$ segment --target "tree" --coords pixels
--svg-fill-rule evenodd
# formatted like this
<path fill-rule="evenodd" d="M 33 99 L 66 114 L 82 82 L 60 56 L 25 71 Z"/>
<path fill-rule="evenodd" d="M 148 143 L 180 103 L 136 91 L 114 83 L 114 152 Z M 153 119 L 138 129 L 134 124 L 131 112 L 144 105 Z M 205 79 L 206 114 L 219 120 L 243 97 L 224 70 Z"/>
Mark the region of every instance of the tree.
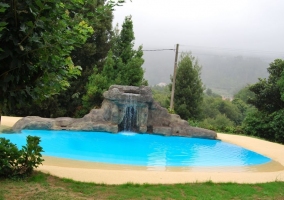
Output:
<path fill-rule="evenodd" d="M 175 87 L 174 102 L 174 108 L 175 112 L 181 116 L 181 118 L 188 120 L 189 119 L 195 120 L 200 118 L 201 114 L 201 107 L 203 99 L 203 90 L 204 90 L 200 76 L 201 74 L 201 67 L 196 59 L 189 53 L 182 53 L 180 57 L 180 61 L 179 61 L 177 70 Z"/>
<path fill-rule="evenodd" d="M 93 28 L 94 32 L 87 40 L 85 44 L 81 47 L 77 48 L 73 51 L 71 56 L 75 64 L 82 66 L 82 73 L 80 77 L 76 79 L 72 79 L 70 83 L 70 87 L 65 91 L 61 92 L 54 100 L 60 109 L 55 110 L 60 112 L 51 113 L 56 116 L 68 116 L 72 117 L 80 115 L 80 110 L 82 107 L 82 98 L 86 93 L 86 86 L 88 82 L 88 78 L 94 73 L 93 68 L 95 67 L 98 71 L 102 70 L 105 61 L 109 50 L 111 46 L 111 39 L 113 35 L 112 26 L 113 15 L 112 12 L 114 6 L 119 5 L 124 2 L 120 0 L 120 3 L 111 5 L 104 0 L 97 1 L 89 0 L 85 3 L 84 9 L 78 10 L 88 21 Z"/>
<path fill-rule="evenodd" d="M 94 32 L 88 35 L 84 44 L 74 46 L 73 50 L 70 52 L 70 56 L 75 66 L 80 66 L 81 70 L 81 77 L 75 76 L 68 79 L 69 88 L 65 87 L 64 89 L 52 96 L 50 95 L 46 98 L 39 101 L 30 100 L 18 108 L 14 108 L 5 114 L 19 115 L 17 116 L 36 115 L 44 117 L 51 117 L 68 116 L 73 117 L 82 105 L 81 97 L 86 93 L 85 88 L 88 78 L 93 71 L 94 66 L 101 69 L 105 58 L 110 47 L 110 40 L 112 33 L 112 11 L 114 6 L 120 5 L 125 1 L 117 1 L 119 2 L 102 0 L 96 1 L 91 0 L 81 1 L 73 1 L 64 3 L 65 6 L 60 7 L 64 13 L 66 10 L 72 20 L 79 20 L 87 22 L 87 24 L 93 28 Z"/>
<path fill-rule="evenodd" d="M 226 129 L 230 127 L 234 127 L 234 122 L 233 122 L 224 114 L 218 114 L 213 118 L 207 118 L 200 122 L 199 125 L 200 127 L 213 130 L 216 131 L 226 131 Z"/>
<path fill-rule="evenodd" d="M 284 143 L 284 102 L 282 99 L 283 94 L 284 66 L 284 60 L 277 59 L 269 65 L 271 66 L 268 69 L 269 75 L 268 79 L 259 79 L 259 82 L 249 87 L 250 91 L 252 91 L 255 95 L 254 97 L 249 99 L 248 102 L 257 108 L 250 112 L 245 119 L 243 125 L 245 130 L 247 134 L 265 138 L 269 140 Z"/>
<path fill-rule="evenodd" d="M 234 95 L 234 99 L 238 99 L 237 98 L 241 100 L 246 103 L 247 103 L 248 99 L 250 98 L 254 98 L 254 93 L 249 89 L 250 85 L 248 85 L 246 86 L 241 89 L 235 94 Z"/>
<path fill-rule="evenodd" d="M 207 96 L 214 97 L 222 98 L 222 96 L 213 92 L 210 88 L 207 88 L 205 93 Z"/>
<path fill-rule="evenodd" d="M 99 107 L 103 99 L 102 93 L 108 89 L 110 85 L 117 84 L 124 85 L 139 86 L 146 83 L 143 78 L 144 72 L 142 65 L 144 61 L 142 57 L 143 55 L 142 46 L 139 46 L 137 51 L 133 49 L 134 45 L 134 40 L 133 23 L 131 17 L 126 17 L 120 32 L 116 26 L 114 38 L 112 40 L 112 46 L 108 54 L 104 65 L 102 70 L 94 69 L 94 73 L 89 77 L 89 81 L 86 87 L 87 92 L 83 97 L 83 113 L 85 113 L 95 106 Z"/>
<path fill-rule="evenodd" d="M 280 59 L 276 59 L 275 61 L 271 63 L 269 68 L 266 70 L 270 73 L 268 79 L 259 79 L 259 82 L 249 87 L 249 90 L 253 92 L 255 96 L 251 98 L 248 99 L 248 103 L 249 103 L 255 106 L 259 111 L 263 112 L 272 113 L 279 110 L 284 108 L 284 102 L 281 98 L 281 88 L 283 88 L 284 72 L 283 74 L 284 68 L 284 61 Z"/>
<path fill-rule="evenodd" d="M 151 89 L 153 94 L 153 98 L 156 102 L 160 103 L 161 106 L 167 108 L 168 108 L 170 104 L 169 99 L 170 95 L 170 91 L 168 86 L 164 86 L 154 85 L 156 86 L 152 86 Z"/>
<path fill-rule="evenodd" d="M 241 125 L 242 120 L 243 120 L 241 111 L 238 106 L 234 103 L 228 100 L 223 100 L 220 95 L 219 98 L 216 94 L 216 97 L 212 96 L 204 95 L 204 98 L 202 106 L 202 116 L 203 120 L 199 122 L 199 126 L 203 128 L 209 128 L 213 130 L 224 131 L 226 131 L 227 126 L 228 127 L 235 127 Z M 240 102 L 237 99 L 236 102 Z"/>
<path fill-rule="evenodd" d="M 0 35 L 0 44 L 1 48 L 0 57 L 0 87 L 0 115 L 2 110 L 8 109 L 8 106 L 23 105 L 27 102 L 34 100 L 40 101 L 69 87 L 69 78 L 80 76 L 80 67 L 74 65 L 70 56 L 71 52 L 74 48 L 84 44 L 91 33 L 93 33 L 93 29 L 83 20 L 81 15 L 74 11 L 83 5 L 83 1 L 75 0 L 64 2 L 53 0 L 47 2 L 43 2 L 39 0 L 31 1 L 11 1 L 5 0 L 0 5 L 0 16 L 1 20 Z"/>

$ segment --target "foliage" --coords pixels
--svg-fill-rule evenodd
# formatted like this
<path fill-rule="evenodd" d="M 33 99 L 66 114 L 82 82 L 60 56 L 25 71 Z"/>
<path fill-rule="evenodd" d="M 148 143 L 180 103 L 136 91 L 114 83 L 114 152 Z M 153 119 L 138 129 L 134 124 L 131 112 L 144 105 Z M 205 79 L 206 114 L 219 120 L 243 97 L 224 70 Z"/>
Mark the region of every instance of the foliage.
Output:
<path fill-rule="evenodd" d="M 221 100 L 223 101 L 218 101 L 215 105 L 217 109 L 218 109 L 221 114 L 223 114 L 229 118 L 227 119 L 229 119 L 237 125 L 240 125 L 242 120 L 240 111 L 239 111 L 238 107 L 231 102 L 232 101 L 226 100 Z"/>
<path fill-rule="evenodd" d="M 222 100 L 222 98 L 218 97 L 214 97 L 205 95 L 204 98 L 202 106 L 202 115 L 203 119 L 210 118 L 216 118 L 218 114 L 219 115 L 221 114 L 225 116 L 236 125 L 240 125 L 242 120 L 242 115 L 237 105 L 232 102 L 228 100 Z"/>
<path fill-rule="evenodd" d="M 114 6 L 119 6 L 125 2 L 121 0 L 117 1 L 109 1 L 101 0 L 99 1 L 88 0 L 82 1 L 63 2 L 67 6 L 68 4 L 68 11 L 73 20 L 77 18 L 86 22 L 89 26 L 93 28 L 94 32 L 88 35 L 85 43 L 81 45 L 75 46 L 70 55 L 71 58 L 75 65 L 81 67 L 81 77 L 70 77 L 72 78 L 67 80 L 70 86 L 65 90 L 61 90 L 59 94 L 53 95 L 39 101 L 30 100 L 22 106 L 6 111 L 4 114 L 21 116 L 34 115 L 45 117 L 52 117 L 67 116 L 74 117 L 76 113 L 82 106 L 82 96 L 86 93 L 85 86 L 87 84 L 88 78 L 93 73 L 93 67 L 95 66 L 99 69 L 101 69 L 108 51 L 111 45 L 110 41 L 112 34 L 112 20 L 113 18 L 112 13 Z M 81 4 L 78 6 L 69 6 L 72 4 Z M 65 11 L 67 7 L 62 7 L 63 11 Z"/>
<path fill-rule="evenodd" d="M 249 112 L 243 123 L 243 130 L 244 130 L 246 134 L 255 136 L 267 139 L 268 140 L 275 142 L 284 143 L 284 110 L 282 109 L 273 113 L 269 114 L 262 112 L 259 111 L 255 109 L 256 110 Z"/>
<path fill-rule="evenodd" d="M 198 119 L 200 118 L 202 99 L 203 101 L 203 89 L 202 82 L 200 76 L 201 71 L 201 67 L 196 59 L 189 53 L 182 53 L 180 57 L 180 62 L 179 60 L 176 76 L 175 90 L 174 97 L 174 109 L 176 113 L 180 115 L 182 119 Z"/>
<path fill-rule="evenodd" d="M 94 68 L 99 71 L 102 70 L 105 61 L 109 50 L 111 46 L 111 40 L 113 35 L 112 26 L 113 15 L 112 12 L 114 6 L 119 6 L 125 1 L 120 1 L 116 3 L 109 1 L 97 1 L 89 0 L 85 2 L 84 9 L 80 9 L 77 11 L 83 15 L 85 19 L 86 18 L 88 22 L 94 29 L 94 33 L 88 38 L 86 42 L 83 46 L 79 48 L 75 48 L 71 56 L 75 64 L 82 66 L 82 72 L 81 76 L 77 79 L 72 79 L 70 83 L 70 87 L 65 91 L 61 92 L 54 100 L 59 108 L 58 110 L 62 112 L 53 112 L 53 115 L 58 116 L 68 116 L 73 117 L 82 115 L 82 99 L 83 95 L 86 95 L 86 86 L 88 82 L 89 78 L 94 72 Z"/>
<path fill-rule="evenodd" d="M 98 73 L 96 68 L 94 68 L 94 72 L 93 73 L 89 78 L 89 80 L 86 86 L 87 90 L 86 94 L 83 97 L 83 109 L 81 110 L 82 114 L 84 114 L 88 112 L 93 106 L 98 106 L 101 104 L 102 100 L 102 95 L 107 89 L 111 84 L 114 81 L 119 81 L 120 77 L 119 74 L 116 78 L 115 74 L 115 70 L 113 68 L 114 63 L 112 51 L 110 51 L 107 58 L 103 69 L 101 73 Z"/>
<path fill-rule="evenodd" d="M 254 98 L 254 93 L 249 89 L 250 85 L 248 85 L 246 86 L 241 89 L 234 95 L 234 99 L 239 99 L 246 103 L 247 103 L 248 99 L 253 98 Z"/>
<path fill-rule="evenodd" d="M 236 106 L 238 109 L 240 114 L 240 118 L 239 122 L 241 122 L 237 125 L 241 125 L 242 121 L 244 120 L 247 115 L 247 113 L 254 109 L 254 107 L 253 106 L 246 103 L 242 100 L 238 98 L 234 98 L 236 99 L 233 99 L 232 104 Z"/>
<path fill-rule="evenodd" d="M 74 48 L 84 44 L 91 33 L 93 33 L 93 29 L 82 18 L 76 11 L 83 5 L 83 1 L 77 0 L 62 2 L 53 0 L 45 1 L 35 0 L 37 1 L 4 1 L 1 5 L 1 10 L 0 15 L 2 28 L 0 30 L 0 45 L 2 49 L 0 53 L 0 75 L 1 79 L 0 84 L 1 88 L 0 93 L 0 107 L 7 109 L 7 104 L 20 106 L 27 102 L 31 101 L 31 99 L 40 101 L 69 87 L 69 79 L 80 75 L 80 67 L 74 65 L 70 56 L 71 52 Z M 7 9 L 3 11 L 3 5 Z"/>
<path fill-rule="evenodd" d="M 139 86 L 145 83 L 143 78 L 144 72 L 142 65 L 144 61 L 142 57 L 143 55 L 142 46 L 140 46 L 137 51 L 133 49 L 134 45 L 134 40 L 133 23 L 131 17 L 126 17 L 124 22 L 122 26 L 122 30 L 120 32 L 117 27 L 115 30 L 115 36 L 113 37 L 111 50 L 109 51 L 104 65 L 101 71 L 94 69 L 94 73 L 89 77 L 89 81 L 86 86 L 86 95 L 83 96 L 83 108 L 82 112 L 86 112 L 95 106 L 99 107 L 103 99 L 102 93 L 107 90 L 109 86 L 115 84 L 124 85 Z"/>
<path fill-rule="evenodd" d="M 172 114 L 176 114 L 174 110 L 170 108 L 168 108 L 168 113 Z"/>
<path fill-rule="evenodd" d="M 20 176 L 29 175 L 33 170 L 33 168 L 37 168 L 44 161 L 42 158 L 41 152 L 43 152 L 43 148 L 39 146 L 40 141 L 40 137 L 36 137 L 28 136 L 27 139 L 27 145 L 23 146 L 21 150 L 18 149 L 16 145 L 15 145 L 10 142 L 11 141 L 4 138 L 0 138 L 0 177 L 16 177 Z"/>
<path fill-rule="evenodd" d="M 153 99 L 161 105 L 162 107 L 167 108 L 169 107 L 169 103 L 170 91 L 168 86 L 159 86 L 158 85 L 151 87 L 151 88 L 153 96 Z"/>
<path fill-rule="evenodd" d="M 222 96 L 213 92 L 210 88 L 207 88 L 205 92 L 206 95 L 212 97 L 217 97 L 222 98 Z"/>
<path fill-rule="evenodd" d="M 195 127 L 199 127 L 199 122 L 194 120 L 189 119 L 188 122 L 189 125 Z"/>
<path fill-rule="evenodd" d="M 229 128 L 227 127 L 235 127 L 234 122 L 233 122 L 223 114 L 219 114 L 214 118 L 207 118 L 200 122 L 199 125 L 200 127 L 217 131 L 223 131 L 227 129 Z"/>
<path fill-rule="evenodd" d="M 283 84 L 284 68 L 284 61 L 280 59 L 276 59 L 270 65 L 268 69 L 269 75 L 268 79 L 259 79 L 259 82 L 249 87 L 250 91 L 252 91 L 255 95 L 254 97 L 249 99 L 248 102 L 257 108 L 249 112 L 245 119 L 243 124 L 243 128 L 247 134 L 256 136 L 264 138 L 273 141 L 284 143 L 284 125 L 283 121 L 284 117 L 284 102 L 282 99 L 283 92 L 282 91 Z"/>
<path fill-rule="evenodd" d="M 249 103 L 255 106 L 259 111 L 264 112 L 271 113 L 279 110 L 284 108 L 284 102 L 281 98 L 280 86 L 282 85 L 284 65 L 284 61 L 280 59 L 276 59 L 275 61 L 271 63 L 269 68 L 266 70 L 270 73 L 268 79 L 259 79 L 259 82 L 249 87 L 250 91 L 252 91 L 255 95 L 254 97 L 249 99 L 248 102 Z"/>

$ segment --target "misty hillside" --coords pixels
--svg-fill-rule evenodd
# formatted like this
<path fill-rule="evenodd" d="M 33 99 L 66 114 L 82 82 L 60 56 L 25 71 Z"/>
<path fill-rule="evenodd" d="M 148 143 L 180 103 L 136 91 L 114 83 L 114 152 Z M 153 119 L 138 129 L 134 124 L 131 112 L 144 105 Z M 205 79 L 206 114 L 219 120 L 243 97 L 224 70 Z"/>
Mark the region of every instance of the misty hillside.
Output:
<path fill-rule="evenodd" d="M 197 57 L 199 62 L 202 66 L 202 72 L 201 76 L 202 80 L 206 87 L 206 88 L 210 88 L 215 92 L 222 95 L 229 95 L 231 96 L 247 84 L 251 84 L 257 82 L 259 78 L 266 78 L 268 74 L 266 69 L 268 68 L 270 62 L 273 62 L 274 58 L 253 57 L 247 56 L 220 55 L 216 55 L 205 53 L 200 52 L 197 54 L 192 54 Z M 155 85 L 161 82 L 170 83 L 170 77 L 173 73 L 174 59 L 175 54 L 174 51 L 145 51 L 144 54 L 145 64 L 144 62 L 143 68 L 145 68 L 145 77 L 148 81 L 150 85 Z"/>

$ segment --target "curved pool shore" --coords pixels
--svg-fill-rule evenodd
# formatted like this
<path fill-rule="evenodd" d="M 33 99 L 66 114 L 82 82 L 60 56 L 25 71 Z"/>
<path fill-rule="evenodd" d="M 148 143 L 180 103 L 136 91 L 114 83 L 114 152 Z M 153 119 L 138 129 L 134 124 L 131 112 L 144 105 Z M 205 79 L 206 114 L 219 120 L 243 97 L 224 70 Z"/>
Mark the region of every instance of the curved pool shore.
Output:
<path fill-rule="evenodd" d="M 190 168 L 175 167 L 169 168 L 158 168 L 152 169 L 140 167 L 135 167 L 119 165 L 104 164 L 89 162 L 77 161 L 52 157 L 44 156 L 45 162 L 44 160 L 43 165 L 36 169 L 60 177 L 69 178 L 74 180 L 110 184 L 121 184 L 129 182 L 135 183 L 166 184 L 193 182 L 202 182 L 206 181 L 221 182 L 254 183 L 259 183 L 275 181 L 284 181 L 284 145 L 244 136 L 218 133 L 218 139 L 230 143 L 238 145 L 245 148 L 259 153 L 272 159 L 273 161 L 267 164 L 254 166 L 243 168 L 230 167 Z M 1 125 L 11 126 L 21 118 L 8 117 L 2 116 Z"/>

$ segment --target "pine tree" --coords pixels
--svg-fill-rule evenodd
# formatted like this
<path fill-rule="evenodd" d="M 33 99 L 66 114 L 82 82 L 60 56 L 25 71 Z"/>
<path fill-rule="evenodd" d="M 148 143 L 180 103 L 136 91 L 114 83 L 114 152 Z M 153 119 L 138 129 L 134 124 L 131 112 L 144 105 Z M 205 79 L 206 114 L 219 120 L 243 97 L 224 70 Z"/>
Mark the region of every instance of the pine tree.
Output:
<path fill-rule="evenodd" d="M 201 71 L 201 67 L 198 63 L 196 59 L 189 53 L 184 53 L 180 56 L 180 60 L 178 66 L 176 77 L 175 89 L 174 102 L 174 108 L 176 113 L 179 114 L 182 118 L 186 120 L 190 119 L 195 120 L 200 118 L 201 112 L 201 106 L 203 99 L 203 90 L 204 90 L 201 78 L 200 79 Z"/>
<path fill-rule="evenodd" d="M 133 23 L 130 17 L 126 17 L 120 32 L 117 26 L 114 31 L 115 34 L 112 40 L 112 45 L 111 49 L 108 53 L 108 55 L 102 70 L 100 71 L 95 71 L 91 76 L 87 85 L 86 86 L 87 93 L 83 97 L 83 112 L 87 112 L 93 107 L 99 107 L 102 102 L 103 98 L 103 92 L 107 90 L 109 86 L 114 84 L 123 85 L 139 86 L 146 83 L 144 79 L 143 80 L 144 72 L 142 66 L 144 62 L 142 57 L 143 55 L 142 46 L 138 46 L 138 50 L 134 50 L 134 40 Z"/>

